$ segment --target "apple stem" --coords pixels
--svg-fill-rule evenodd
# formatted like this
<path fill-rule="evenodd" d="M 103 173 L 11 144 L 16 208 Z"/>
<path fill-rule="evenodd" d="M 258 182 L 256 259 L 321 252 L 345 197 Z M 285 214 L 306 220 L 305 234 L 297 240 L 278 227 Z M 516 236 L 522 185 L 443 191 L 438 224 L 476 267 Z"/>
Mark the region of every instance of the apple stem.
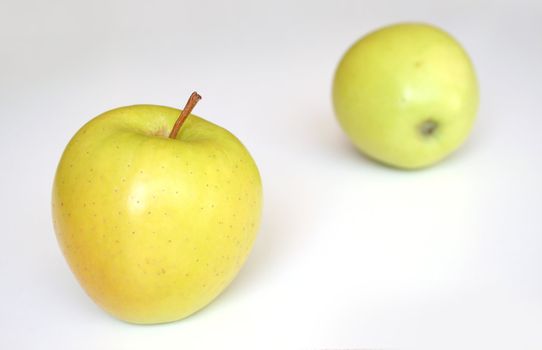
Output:
<path fill-rule="evenodd" d="M 177 135 L 186 119 L 188 117 L 195 106 L 202 97 L 196 92 L 193 92 L 190 96 L 184 108 L 175 123 L 169 135 L 169 138 L 176 139 Z"/>

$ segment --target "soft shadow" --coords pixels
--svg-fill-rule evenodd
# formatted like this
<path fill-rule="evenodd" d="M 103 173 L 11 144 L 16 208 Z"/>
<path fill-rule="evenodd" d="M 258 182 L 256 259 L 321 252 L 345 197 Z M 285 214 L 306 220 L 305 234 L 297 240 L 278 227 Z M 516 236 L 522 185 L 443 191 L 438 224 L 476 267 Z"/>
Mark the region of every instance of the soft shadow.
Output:
<path fill-rule="evenodd" d="M 284 197 L 282 201 L 273 194 L 266 194 L 264 201 L 264 211 L 261 225 L 251 252 L 238 274 L 226 289 L 213 301 L 208 305 L 190 317 L 196 319 L 210 310 L 231 298 L 243 293 L 250 289 L 250 285 L 259 284 L 264 284 L 276 263 L 278 259 L 284 258 L 282 253 L 287 250 L 288 242 L 283 239 L 289 236 L 282 234 L 285 228 L 280 228 L 280 223 L 289 223 L 288 218 L 283 217 L 289 212 Z"/>
<path fill-rule="evenodd" d="M 416 173 L 422 171 L 427 171 L 444 163 L 449 164 L 453 164 L 460 159 L 476 151 L 480 146 L 480 139 L 482 135 L 476 129 L 471 131 L 471 134 L 463 144 L 456 150 L 443 159 L 429 166 L 415 169 L 409 169 L 399 168 L 379 161 L 372 158 L 358 150 L 340 127 L 333 117 L 324 115 L 314 119 L 312 123 L 312 135 L 311 144 L 316 152 L 327 154 L 332 153 L 339 159 L 354 162 L 361 167 L 378 169 L 401 173 Z"/>
<path fill-rule="evenodd" d="M 404 172 L 405 170 L 383 163 L 368 156 L 357 149 L 332 115 L 321 115 L 312 120 L 311 131 L 312 129 L 310 143 L 315 152 L 326 155 L 332 155 L 333 157 L 355 163 L 361 167 L 380 169 L 385 169 L 398 172 Z"/>

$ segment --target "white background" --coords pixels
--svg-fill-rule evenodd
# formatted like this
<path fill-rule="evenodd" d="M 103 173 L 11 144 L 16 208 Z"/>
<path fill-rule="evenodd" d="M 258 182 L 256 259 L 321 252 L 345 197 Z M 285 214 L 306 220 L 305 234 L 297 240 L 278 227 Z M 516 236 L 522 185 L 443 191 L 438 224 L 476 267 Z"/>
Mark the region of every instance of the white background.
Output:
<path fill-rule="evenodd" d="M 264 349 L 422 348 L 427 349 L 541 349 L 542 338 L 542 2 L 515 1 L 267 1 L 25 1 L 0 1 L 0 138 L 2 231 L 0 245 L 0 349 Z M 149 103 L 182 107 L 193 89 L 204 95 L 195 113 L 229 129 L 243 141 L 259 165 L 264 182 L 265 206 L 262 227 L 250 258 L 236 280 L 213 304 L 184 321 L 158 326 L 134 326 L 113 319 L 96 306 L 76 283 L 57 245 L 51 223 L 50 194 L 55 168 L 68 139 L 89 119 L 106 110 L 123 105 Z M 330 96 L 331 82 L 336 64 L 347 47 L 362 35 L 382 25 L 405 20 L 427 21 L 443 27 L 461 42 L 474 60 L 481 86 L 481 106 L 477 123 L 468 142 L 453 157 L 433 168 L 412 172 L 394 170 L 364 159 L 350 145 L 333 118 Z"/>

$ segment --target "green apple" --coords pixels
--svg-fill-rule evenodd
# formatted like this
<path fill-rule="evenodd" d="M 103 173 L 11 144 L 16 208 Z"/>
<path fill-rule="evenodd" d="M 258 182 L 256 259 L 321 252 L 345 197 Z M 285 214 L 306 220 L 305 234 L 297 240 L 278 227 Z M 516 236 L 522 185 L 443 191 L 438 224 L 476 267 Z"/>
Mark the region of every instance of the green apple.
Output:
<path fill-rule="evenodd" d="M 61 158 L 54 180 L 52 202 L 54 226 L 59 244 L 74 274 L 88 295 L 107 312 L 127 322 L 149 324 L 173 321 L 186 317 L 210 303 L 233 279 L 246 259 L 255 238 L 260 219 L 262 204 L 262 188 L 257 166 L 242 143 L 227 130 L 189 113 L 200 96 L 194 93 L 182 114 L 177 109 L 153 105 L 138 105 L 114 109 L 95 118 L 82 127 L 70 141 Z"/>
<path fill-rule="evenodd" d="M 405 23 L 388 26 L 371 33 L 359 40 L 346 52 L 336 71 L 333 86 L 333 102 L 337 118 L 343 129 L 359 150 L 371 158 L 394 167 L 411 169 L 429 166 L 443 159 L 459 147 L 469 134 L 475 118 L 479 101 L 478 86 L 473 66 L 463 47 L 448 34 L 436 27 L 424 24 Z"/>

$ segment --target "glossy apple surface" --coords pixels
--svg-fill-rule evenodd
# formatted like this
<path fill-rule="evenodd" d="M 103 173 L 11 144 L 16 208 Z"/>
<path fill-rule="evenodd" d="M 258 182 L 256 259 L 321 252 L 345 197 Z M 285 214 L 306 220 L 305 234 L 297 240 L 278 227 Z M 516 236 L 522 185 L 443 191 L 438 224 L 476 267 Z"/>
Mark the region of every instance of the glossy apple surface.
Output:
<path fill-rule="evenodd" d="M 53 218 L 58 241 L 71 269 L 89 296 L 106 311 L 123 320 L 135 323 L 160 323 L 184 318 L 208 304 L 230 283 L 246 259 L 255 238 L 261 214 L 262 190 L 258 168 L 249 153 L 236 137 L 224 129 L 194 115 L 189 116 L 175 139 L 167 138 L 180 112 L 176 109 L 151 105 L 137 105 L 112 110 L 97 117 L 81 128 L 68 144 L 59 163 L 53 187 Z"/>
<path fill-rule="evenodd" d="M 409 169 L 426 167 L 443 159 L 459 147 L 469 134 L 475 118 L 479 101 L 478 86 L 473 66 L 464 49 L 447 33 L 433 26 L 414 23 L 405 23 L 388 26 L 371 33 L 359 40 L 346 52 L 336 71 L 333 86 L 333 102 L 337 118 L 343 129 L 358 149 L 371 158 L 392 166 Z"/>

